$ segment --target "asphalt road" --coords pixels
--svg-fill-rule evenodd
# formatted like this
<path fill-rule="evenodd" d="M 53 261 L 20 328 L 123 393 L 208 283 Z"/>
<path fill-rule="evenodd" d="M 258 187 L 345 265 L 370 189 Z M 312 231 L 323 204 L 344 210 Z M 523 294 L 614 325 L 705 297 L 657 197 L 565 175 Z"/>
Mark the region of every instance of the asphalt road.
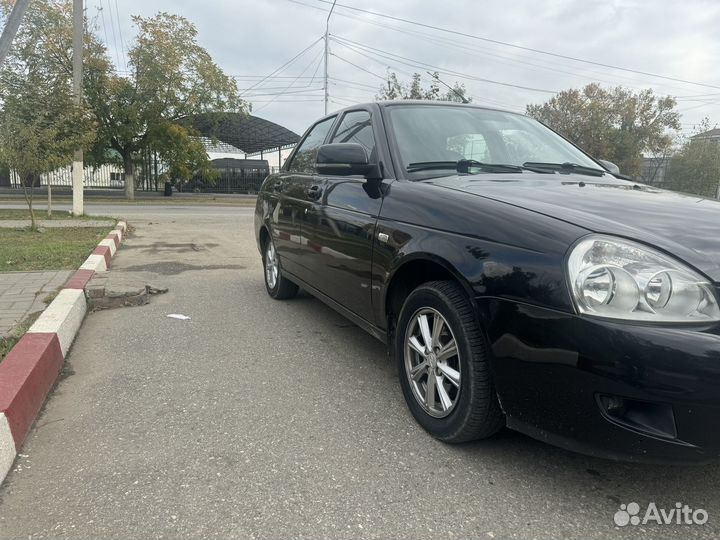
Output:
<path fill-rule="evenodd" d="M 620 464 L 569 453 L 508 431 L 490 441 L 451 446 L 433 440 L 413 422 L 402 399 L 395 369 L 388 361 L 382 345 L 308 295 L 284 303 L 271 300 L 264 291 L 260 260 L 252 234 L 251 208 L 159 207 L 92 207 L 93 212 L 125 215 L 136 228 L 114 260 L 113 272 L 142 273 L 170 291 L 142 307 L 111 310 L 89 314 L 69 355 L 67 367 L 0 492 L 0 537 L 145 538 L 239 537 L 244 538 L 584 538 L 639 537 L 711 538 L 720 535 L 720 465 L 687 468 Z M 707 510 L 711 520 L 705 526 L 614 526 L 613 517 L 622 502 L 673 509 L 676 501 Z M 169 312 L 190 315 L 190 322 L 166 318 Z"/>

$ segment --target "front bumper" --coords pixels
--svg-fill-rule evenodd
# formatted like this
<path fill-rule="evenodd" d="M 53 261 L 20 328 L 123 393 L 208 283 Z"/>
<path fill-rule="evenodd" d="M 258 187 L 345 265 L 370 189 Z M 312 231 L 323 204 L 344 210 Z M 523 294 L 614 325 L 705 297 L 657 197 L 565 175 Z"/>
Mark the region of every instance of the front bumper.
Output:
<path fill-rule="evenodd" d="M 607 458 L 635 461 L 668 462 L 704 462 L 720 457 L 720 324 L 705 326 L 654 326 L 592 319 L 504 300 L 479 298 L 475 300 L 490 343 L 496 387 L 509 426 L 536 438 L 576 451 Z M 608 411 L 608 403 L 626 402 L 633 413 Z"/>

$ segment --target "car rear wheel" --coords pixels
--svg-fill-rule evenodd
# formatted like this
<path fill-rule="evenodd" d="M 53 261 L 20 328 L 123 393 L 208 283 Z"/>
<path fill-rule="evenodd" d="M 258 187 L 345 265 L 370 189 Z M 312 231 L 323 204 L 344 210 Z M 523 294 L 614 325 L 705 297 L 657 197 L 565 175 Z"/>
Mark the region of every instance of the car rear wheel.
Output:
<path fill-rule="evenodd" d="M 298 293 L 298 286 L 283 275 L 278 254 L 273 242 L 269 237 L 264 244 L 263 253 L 263 262 L 266 290 L 271 297 L 279 300 L 292 298 Z"/>
<path fill-rule="evenodd" d="M 456 443 L 489 437 L 502 428 L 505 423 L 496 395 L 489 367 L 485 342 L 469 302 L 461 287 L 452 281 L 436 281 L 423 284 L 408 296 L 400 313 L 395 340 L 395 353 L 398 360 L 402 390 L 407 404 L 418 423 L 435 437 L 446 442 Z"/>

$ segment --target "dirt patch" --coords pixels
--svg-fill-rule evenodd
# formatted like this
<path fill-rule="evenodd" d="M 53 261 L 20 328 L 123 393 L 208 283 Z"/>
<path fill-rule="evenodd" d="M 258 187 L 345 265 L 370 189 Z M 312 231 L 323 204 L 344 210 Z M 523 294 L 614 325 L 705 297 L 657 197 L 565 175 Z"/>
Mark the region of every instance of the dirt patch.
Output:
<path fill-rule="evenodd" d="M 130 249 L 142 251 L 146 253 L 157 254 L 163 252 L 185 253 L 205 251 L 212 248 L 218 247 L 219 243 L 177 243 L 155 242 L 151 244 L 127 244 L 123 246 L 124 250 Z"/>
<path fill-rule="evenodd" d="M 107 290 L 100 288 L 90 289 L 86 294 L 89 306 L 89 310 L 93 312 L 106 309 L 110 309 L 122 307 L 128 307 L 141 306 L 149 303 L 150 297 L 154 295 L 168 293 L 168 288 L 157 288 L 146 284 L 143 288 L 134 289 L 118 292 Z"/>

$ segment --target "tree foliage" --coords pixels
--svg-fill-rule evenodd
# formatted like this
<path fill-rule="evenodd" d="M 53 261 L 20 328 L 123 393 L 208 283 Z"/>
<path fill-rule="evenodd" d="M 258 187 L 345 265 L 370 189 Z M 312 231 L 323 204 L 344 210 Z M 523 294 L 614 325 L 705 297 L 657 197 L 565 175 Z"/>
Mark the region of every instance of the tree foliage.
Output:
<path fill-rule="evenodd" d="M 191 22 L 181 16 L 164 13 L 148 18 L 132 17 L 139 33 L 128 54 L 131 73 L 127 76 L 121 76 L 103 66 L 101 60 L 96 62 L 98 69 L 89 73 L 85 80 L 86 97 L 99 122 L 98 139 L 91 157 L 99 163 L 112 159 L 106 149 L 114 150 L 123 163 L 126 177 L 126 189 L 132 189 L 133 175 L 133 162 L 136 156 L 146 150 L 156 151 L 168 167 L 168 177 L 182 181 L 190 179 L 194 171 L 210 169 L 209 160 L 202 144 L 184 120 L 193 115 L 208 112 L 247 112 L 247 105 L 240 99 L 236 83 L 215 64 L 207 51 L 197 43 L 197 30 Z M 105 51 L 99 57 L 109 64 Z"/>
<path fill-rule="evenodd" d="M 31 214 L 31 228 L 36 229 L 33 208 L 33 189 L 40 175 L 71 164 L 74 150 L 91 144 L 95 136 L 92 116 L 85 107 L 74 105 L 70 73 L 67 68 L 72 36 L 63 23 L 65 18 L 71 15 L 68 6 L 48 0 L 36 0 L 30 7 L 0 74 L 0 159 L 19 177 Z M 13 1 L 0 0 L 0 13 L 6 17 L 12 8 Z"/>
<path fill-rule="evenodd" d="M 182 181 L 190 179 L 195 172 L 203 172 L 206 177 L 214 174 L 206 152 L 187 119 L 197 113 L 247 112 L 247 104 L 240 99 L 236 83 L 215 64 L 207 51 L 197 43 L 197 31 L 194 25 L 182 16 L 160 13 L 152 17 L 132 17 L 138 33 L 128 52 L 128 75 L 120 74 L 113 65 L 91 22 L 86 22 L 84 53 L 84 102 L 96 129 L 96 138 L 85 149 L 86 164 L 96 166 L 108 163 L 119 164 L 124 167 L 128 196 L 134 192 L 134 165 L 139 156 L 151 151 L 167 166 L 167 179 Z M 54 124 L 78 120 L 71 115 L 57 113 L 72 108 L 71 91 L 72 61 L 72 0 L 37 0 L 32 2 L 16 40 L 14 51 L 6 63 L 19 75 L 27 71 L 26 59 L 32 57 L 36 65 L 34 82 L 40 107 L 33 109 L 38 115 L 52 107 Z M 14 2 L 10 0 L 0 0 L 1 14 L 7 16 Z M 71 150 L 61 163 L 65 164 L 73 158 Z M 71 149 L 76 142 L 69 137 L 67 142 Z M 74 122 L 79 129 L 87 124 Z"/>
<path fill-rule="evenodd" d="M 564 90 L 542 105 L 527 105 L 527 114 L 543 122 L 597 158 L 610 160 L 619 166 L 622 173 L 633 176 L 639 176 L 643 161 L 643 154 L 663 155 L 673 142 L 673 133 L 680 129 L 680 114 L 674 110 L 677 102 L 671 97 L 657 97 L 650 88 L 636 93 L 621 86 L 607 89 L 593 82 L 581 89 Z"/>
<path fill-rule="evenodd" d="M 666 182 L 667 188 L 708 197 L 717 197 L 720 189 L 720 140 L 702 136 L 705 132 L 709 131 L 712 127 L 708 119 L 704 119 L 694 135 L 686 139 L 678 152 L 671 160 Z"/>
<path fill-rule="evenodd" d="M 429 87 L 425 88 L 422 85 L 421 75 L 418 73 L 414 73 L 409 82 L 403 82 L 399 80 L 395 72 L 389 72 L 386 84 L 381 87 L 376 97 L 377 100 L 405 100 L 409 99 L 418 100 L 436 100 L 458 102 L 463 102 L 463 98 L 470 103 L 471 99 L 466 96 L 467 92 L 465 86 L 456 82 L 451 89 L 443 90 L 440 83 L 437 78 L 438 74 L 435 73 Z"/>

